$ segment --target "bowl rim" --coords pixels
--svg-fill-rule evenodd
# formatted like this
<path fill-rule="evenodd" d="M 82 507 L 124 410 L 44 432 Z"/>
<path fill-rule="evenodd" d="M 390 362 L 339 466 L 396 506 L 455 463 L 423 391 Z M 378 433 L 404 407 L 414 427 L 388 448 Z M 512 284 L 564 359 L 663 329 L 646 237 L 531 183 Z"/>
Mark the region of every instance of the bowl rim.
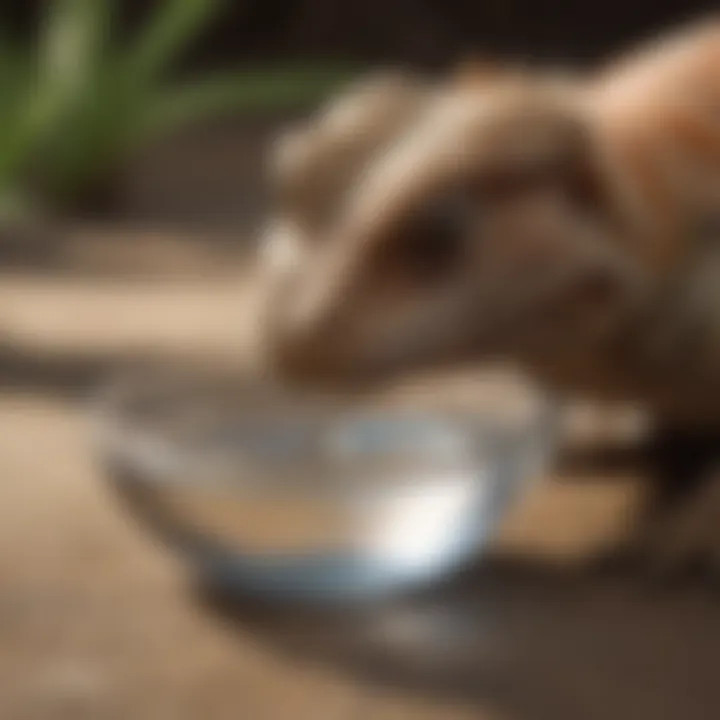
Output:
<path fill-rule="evenodd" d="M 132 423 L 132 416 L 123 405 L 127 398 L 122 393 L 129 388 L 131 393 L 144 388 L 145 376 L 138 385 L 126 375 L 117 375 L 103 384 L 92 400 L 89 414 L 92 446 L 102 465 L 143 475 L 143 482 L 153 484 L 168 482 L 179 485 L 184 477 L 189 482 L 197 482 L 200 474 L 203 484 L 212 485 L 209 476 L 214 470 L 217 484 L 226 488 L 268 492 L 274 487 L 312 492 L 313 483 L 292 483 L 282 479 L 283 473 L 274 465 L 273 482 L 251 480 L 239 481 L 245 458 L 245 467 L 256 473 L 260 470 L 257 456 L 248 453 L 248 446 L 237 442 L 218 444 L 207 439 L 183 452 L 183 440 L 166 436 L 142 425 Z M 546 393 L 538 389 L 533 412 L 513 431 L 490 425 L 487 414 L 469 410 L 433 410 L 427 413 L 436 426 L 441 423 L 447 431 L 454 430 L 493 452 L 518 450 L 524 441 L 536 445 L 541 456 L 537 462 L 547 464 L 556 447 L 559 423 L 559 408 Z M 377 423 L 380 417 L 369 409 L 358 411 L 357 406 L 343 404 L 340 408 L 323 406 L 319 425 L 311 429 L 314 434 L 320 426 L 320 434 L 343 418 L 356 420 L 371 417 Z M 383 422 L 399 422 L 406 426 L 409 414 L 416 420 L 419 413 L 401 409 L 383 408 Z M 347 493 L 348 483 L 334 481 L 331 486 Z M 172 390 L 187 391 L 186 387 L 171 388 L 171 404 L 176 398 Z M 314 457 L 315 462 L 327 465 L 328 458 Z M 474 467 L 479 470 L 481 459 L 473 455 Z M 214 373 L 206 378 L 212 383 L 217 379 Z M 490 460 L 485 466 L 498 465 L 497 460 Z M 454 470 L 458 472 L 459 464 L 454 463 Z M 518 436 L 530 434 L 527 439 Z"/>

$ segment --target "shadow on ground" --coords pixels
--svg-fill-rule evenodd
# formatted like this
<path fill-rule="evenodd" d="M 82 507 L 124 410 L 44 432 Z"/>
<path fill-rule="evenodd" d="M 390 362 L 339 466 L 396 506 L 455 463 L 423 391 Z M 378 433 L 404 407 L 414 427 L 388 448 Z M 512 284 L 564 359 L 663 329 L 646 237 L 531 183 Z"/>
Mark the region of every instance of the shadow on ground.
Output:
<path fill-rule="evenodd" d="M 562 570 L 537 563 L 498 558 L 493 564 L 468 572 L 465 576 L 435 592 L 364 610 L 292 610 L 239 601 L 212 590 L 200 590 L 201 602 L 236 630 L 257 635 L 261 640 L 296 660 L 336 668 L 363 682 L 463 702 L 494 710 L 497 716 L 529 720 L 710 720 L 718 715 L 720 692 L 715 673 L 720 656 L 720 615 L 717 611 L 718 596 L 708 586 L 654 589 L 636 580 L 594 572 Z"/>

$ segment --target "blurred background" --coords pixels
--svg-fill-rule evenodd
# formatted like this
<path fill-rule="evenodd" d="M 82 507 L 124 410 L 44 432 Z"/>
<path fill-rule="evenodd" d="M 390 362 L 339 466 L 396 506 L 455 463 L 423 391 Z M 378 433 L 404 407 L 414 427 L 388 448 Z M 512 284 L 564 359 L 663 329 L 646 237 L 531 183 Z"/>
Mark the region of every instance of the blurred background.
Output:
<path fill-rule="evenodd" d="M 280 123 L 305 110 L 348 77 L 371 68 L 395 65 L 440 70 L 471 54 L 576 65 L 597 61 L 637 40 L 712 11 L 714 2 L 667 0 L 578 4 L 569 0 L 480 2 L 417 0 L 375 1 L 347 4 L 323 0 L 279 0 L 190 3 L 159 13 L 162 3 L 134 0 L 64 3 L 7 0 L 2 3 L 3 36 L 0 57 L 0 92 L 9 114 L 26 100 L 28 85 L 40 83 L 39 97 L 19 119 L 4 118 L 6 137 L 23 136 L 0 169 L 8 181 L 28 172 L 33 156 L 42 156 L 45 166 L 35 179 L 61 208 L 163 222 L 198 221 L 205 225 L 246 224 L 258 216 L 262 191 L 258 170 L 264 145 Z M 31 68 L 34 50 L 55 70 L 45 75 L 42 67 Z M 68 19 L 56 18 L 67 4 Z M 136 87 L 132 93 L 122 89 L 122 83 Z M 56 64 L 56 52 L 66 57 Z"/>
<path fill-rule="evenodd" d="M 331 0 L 54 0 L 1 0 L 0 5 L 0 719 L 65 718 L 288 718 L 466 718 L 551 720 L 710 720 L 718 715 L 720 695 L 715 676 L 720 653 L 720 622 L 715 599 L 698 589 L 651 599 L 621 584 L 521 566 L 479 583 L 472 578 L 442 594 L 376 613 L 307 615 L 253 607 L 227 609 L 189 595 L 172 561 L 126 518 L 103 487 L 89 452 L 83 401 L 95 384 L 115 369 L 141 360 L 235 362 L 242 351 L 243 313 L 253 236 L 267 199 L 261 173 L 263 154 L 276 131 L 361 71 L 393 64 L 441 70 L 469 53 L 582 65 L 717 7 L 715 2 L 639 0 L 581 3 L 568 0 L 365 0 L 345 3 Z M 617 530 L 618 511 L 632 502 L 635 476 L 611 483 L 600 477 L 561 484 L 530 513 L 523 547 L 559 555 L 581 552 Z"/>

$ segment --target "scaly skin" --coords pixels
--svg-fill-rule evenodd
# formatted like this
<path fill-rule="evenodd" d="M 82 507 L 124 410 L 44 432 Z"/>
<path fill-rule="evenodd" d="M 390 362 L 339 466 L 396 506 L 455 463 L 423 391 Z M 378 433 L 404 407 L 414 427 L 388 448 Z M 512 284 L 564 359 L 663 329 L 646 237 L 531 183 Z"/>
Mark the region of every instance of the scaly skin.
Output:
<path fill-rule="evenodd" d="M 562 77 L 546 72 L 487 66 L 437 85 L 391 75 L 350 90 L 281 145 L 274 158 L 281 199 L 269 224 L 264 268 L 268 273 L 266 340 L 268 356 L 280 372 L 307 380 L 384 378 L 418 369 L 503 358 L 519 362 L 531 375 L 563 392 L 642 404 L 674 435 L 703 435 L 705 443 L 682 444 L 685 459 L 715 451 L 712 438 L 720 427 L 720 21 L 712 19 L 637 49 L 589 76 Z M 693 521 L 698 509 L 683 510 L 682 533 L 667 530 L 664 516 L 662 538 L 676 538 L 660 555 L 684 559 L 709 545 L 705 525 L 720 525 L 702 493 L 703 523 Z M 682 504 L 675 492 L 672 507 Z"/>

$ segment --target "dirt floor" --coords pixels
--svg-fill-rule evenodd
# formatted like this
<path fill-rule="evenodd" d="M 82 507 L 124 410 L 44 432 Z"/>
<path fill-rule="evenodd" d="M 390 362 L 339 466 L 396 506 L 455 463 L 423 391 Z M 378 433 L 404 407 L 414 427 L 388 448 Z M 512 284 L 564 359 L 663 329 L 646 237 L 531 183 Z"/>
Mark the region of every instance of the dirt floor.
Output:
<path fill-rule="evenodd" d="M 617 533 L 637 488 L 637 478 L 565 477 L 543 487 L 508 521 L 496 560 L 429 594 L 363 610 L 313 613 L 234 603 L 194 591 L 174 558 L 153 543 L 116 504 L 91 456 L 83 403 L 87 391 L 114 367 L 136 359 L 235 358 L 241 350 L 246 287 L 241 245 L 194 235 L 117 229 L 109 234 L 92 228 L 55 237 L 53 245 L 6 242 L 0 250 L 0 554 L 0 719 L 54 720 L 58 718 L 311 720 L 445 720 L 713 720 L 720 715 L 720 688 L 715 673 L 720 657 L 720 597 L 709 587 L 683 586 L 657 594 L 633 579 L 593 575 L 560 560 L 581 557 Z"/>

